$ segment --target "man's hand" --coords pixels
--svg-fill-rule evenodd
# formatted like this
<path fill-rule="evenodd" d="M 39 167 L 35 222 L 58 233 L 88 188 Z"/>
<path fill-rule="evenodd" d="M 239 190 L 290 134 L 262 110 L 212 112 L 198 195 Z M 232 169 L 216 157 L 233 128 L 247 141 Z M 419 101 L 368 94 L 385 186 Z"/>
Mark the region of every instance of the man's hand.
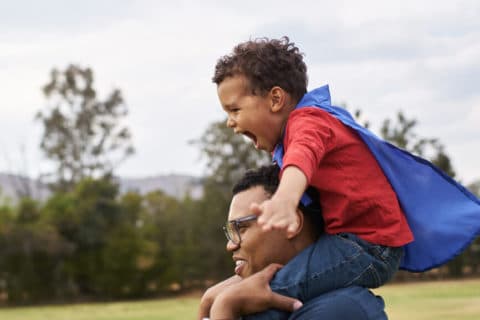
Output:
<path fill-rule="evenodd" d="M 208 318 L 209 316 L 212 305 L 219 294 L 223 292 L 227 288 L 239 282 L 243 279 L 239 276 L 235 275 L 209 288 L 204 294 L 201 299 L 199 310 L 198 319 Z"/>
<path fill-rule="evenodd" d="M 270 280 L 273 276 L 282 266 L 278 264 L 271 264 L 263 270 L 239 282 L 224 289 L 215 299 L 210 311 L 210 317 L 212 320 L 219 319 L 233 319 L 240 316 L 260 312 L 272 308 L 288 311 L 292 312 L 302 307 L 302 302 L 296 299 L 278 294 L 272 291 L 269 285 Z"/>

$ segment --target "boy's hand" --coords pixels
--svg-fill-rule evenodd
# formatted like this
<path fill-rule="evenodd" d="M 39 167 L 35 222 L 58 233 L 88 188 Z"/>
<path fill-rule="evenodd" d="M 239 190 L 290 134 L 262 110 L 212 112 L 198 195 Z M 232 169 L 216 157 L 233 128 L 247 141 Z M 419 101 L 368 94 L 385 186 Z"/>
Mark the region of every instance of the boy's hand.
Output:
<path fill-rule="evenodd" d="M 254 203 L 251 206 L 252 213 L 259 215 L 258 222 L 260 226 L 262 226 L 264 231 L 275 229 L 285 229 L 288 238 L 295 233 L 299 226 L 299 218 L 296 212 L 300 199 L 307 186 L 307 178 L 303 172 L 298 168 L 294 166 L 287 166 L 284 170 L 277 190 L 271 199 L 267 200 L 260 204 Z"/>
<path fill-rule="evenodd" d="M 264 231 L 275 229 L 285 230 L 288 237 L 292 236 L 299 227 L 299 219 L 296 212 L 297 204 L 284 198 L 278 197 L 274 197 L 271 199 L 267 200 L 260 204 L 252 203 L 250 208 L 253 213 L 260 216 L 257 221 Z"/>

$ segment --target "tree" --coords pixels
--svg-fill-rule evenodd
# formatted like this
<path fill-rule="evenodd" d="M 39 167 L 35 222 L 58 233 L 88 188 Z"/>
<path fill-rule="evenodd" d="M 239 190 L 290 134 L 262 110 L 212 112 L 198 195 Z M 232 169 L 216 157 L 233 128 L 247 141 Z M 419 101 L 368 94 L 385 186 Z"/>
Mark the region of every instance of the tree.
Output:
<path fill-rule="evenodd" d="M 209 181 L 222 188 L 228 193 L 233 184 L 242 176 L 247 169 L 256 167 L 260 165 L 269 163 L 271 159 L 270 155 L 266 152 L 255 149 L 250 142 L 247 141 L 245 137 L 234 133 L 232 129 L 227 127 L 225 120 L 212 123 L 198 140 L 192 142 L 200 146 L 201 156 L 207 158 L 207 176 Z"/>
<path fill-rule="evenodd" d="M 40 212 L 40 204 L 31 199 L 22 198 L 14 210 L 4 206 L 0 208 L 0 280 L 2 284 L 0 292 L 5 294 L 8 303 L 29 303 L 49 300 L 54 297 L 59 298 L 63 297 L 61 290 L 62 284 L 62 271 L 58 263 L 66 255 L 71 251 L 71 247 L 62 239 L 53 225 L 42 219 Z"/>
<path fill-rule="evenodd" d="M 112 91 L 104 101 L 98 100 L 96 91 L 93 87 L 94 81 L 94 75 L 91 69 L 70 64 L 64 71 L 52 69 L 50 81 L 42 88 L 47 100 L 47 110 L 38 112 L 36 117 L 43 125 L 43 133 L 40 147 L 46 157 L 56 163 L 56 170 L 49 176 L 56 176 L 53 180 L 53 187 L 62 190 L 71 190 L 74 184 L 87 177 L 103 177 L 112 175 L 113 171 L 123 160 L 134 152 L 129 129 L 121 124 L 121 120 L 126 116 L 128 111 L 120 90 L 116 89 Z"/>
<path fill-rule="evenodd" d="M 476 180 L 468 186 L 468 189 L 474 194 L 478 197 L 480 197 L 480 180 Z"/>

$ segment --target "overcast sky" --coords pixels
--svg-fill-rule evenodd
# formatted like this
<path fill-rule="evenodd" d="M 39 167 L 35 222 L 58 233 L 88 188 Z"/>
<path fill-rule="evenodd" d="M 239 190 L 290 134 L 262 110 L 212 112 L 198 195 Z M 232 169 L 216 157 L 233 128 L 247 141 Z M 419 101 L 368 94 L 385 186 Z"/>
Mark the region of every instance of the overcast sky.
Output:
<path fill-rule="evenodd" d="M 41 129 L 34 121 L 34 114 L 47 104 L 40 89 L 48 80 L 52 67 L 63 69 L 71 62 L 94 69 L 96 86 L 102 98 L 116 87 L 122 90 L 130 111 L 127 122 L 133 134 L 133 141 L 137 152 L 118 169 L 121 176 L 136 177 L 173 173 L 201 175 L 205 169 L 197 147 L 189 145 L 188 141 L 199 137 L 209 124 L 224 117 L 216 96 L 216 88 L 211 79 L 216 59 L 230 51 L 235 44 L 256 37 L 277 37 L 288 35 L 305 54 L 309 75 L 309 89 L 329 83 L 333 102 L 361 109 L 376 132 L 384 118 L 393 118 L 400 109 L 409 117 L 418 119 L 417 133 L 422 136 L 438 138 L 446 147 L 461 180 L 469 184 L 480 176 L 480 1 L 242 1 L 238 2 L 220 1 L 0 1 L 0 171 L 26 172 L 33 176 L 48 169 L 48 163 L 42 157 L 38 147 Z"/>

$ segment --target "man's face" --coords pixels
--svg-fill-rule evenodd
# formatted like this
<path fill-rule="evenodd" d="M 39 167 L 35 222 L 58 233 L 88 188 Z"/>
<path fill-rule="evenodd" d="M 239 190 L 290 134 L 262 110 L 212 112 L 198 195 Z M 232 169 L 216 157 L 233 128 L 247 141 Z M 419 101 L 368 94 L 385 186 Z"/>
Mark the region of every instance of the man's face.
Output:
<path fill-rule="evenodd" d="M 233 129 L 235 133 L 244 135 L 252 140 L 256 148 L 271 152 L 277 143 L 282 129 L 280 124 L 274 120 L 276 117 L 275 113 L 271 111 L 271 98 L 269 94 L 263 96 L 259 95 L 254 95 L 249 88 L 248 79 L 243 75 L 239 74 L 234 76 L 225 78 L 217 87 L 217 92 L 222 106 L 228 116 L 227 126 Z"/>
<path fill-rule="evenodd" d="M 241 224 L 240 228 L 241 242 L 238 246 L 229 241 L 227 244 L 227 251 L 232 252 L 235 263 L 235 273 L 244 278 L 249 276 L 261 270 L 271 263 L 277 263 L 284 264 L 289 261 L 292 255 L 289 249 L 290 247 L 284 232 L 277 230 L 263 232 L 255 220 Z M 229 212 L 228 220 L 232 220 L 247 216 L 251 214 L 249 207 L 253 202 L 260 203 L 267 199 L 271 196 L 267 194 L 262 186 L 257 186 L 236 194 L 232 199 Z"/>

